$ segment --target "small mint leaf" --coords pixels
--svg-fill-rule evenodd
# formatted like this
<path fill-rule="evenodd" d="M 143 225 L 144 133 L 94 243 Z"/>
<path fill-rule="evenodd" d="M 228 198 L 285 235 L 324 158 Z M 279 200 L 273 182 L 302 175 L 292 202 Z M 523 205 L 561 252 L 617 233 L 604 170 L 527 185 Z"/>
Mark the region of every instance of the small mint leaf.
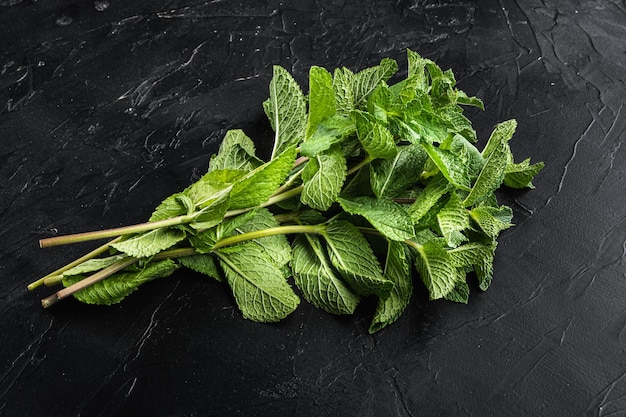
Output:
<path fill-rule="evenodd" d="M 177 243 L 185 239 L 186 234 L 183 230 L 175 228 L 160 228 L 126 238 L 126 239 L 111 245 L 114 248 L 130 256 L 138 258 L 149 257 L 173 246 Z"/>
<path fill-rule="evenodd" d="M 88 287 L 75 292 L 73 295 L 76 299 L 86 304 L 109 305 L 118 303 L 134 291 L 142 284 L 152 280 L 169 276 L 179 267 L 174 261 L 168 259 L 161 261 L 148 263 L 143 269 L 126 271 L 119 272 L 101 281 L 95 283 Z M 85 278 L 79 275 L 74 275 L 63 279 L 63 285 L 67 287 Z"/>

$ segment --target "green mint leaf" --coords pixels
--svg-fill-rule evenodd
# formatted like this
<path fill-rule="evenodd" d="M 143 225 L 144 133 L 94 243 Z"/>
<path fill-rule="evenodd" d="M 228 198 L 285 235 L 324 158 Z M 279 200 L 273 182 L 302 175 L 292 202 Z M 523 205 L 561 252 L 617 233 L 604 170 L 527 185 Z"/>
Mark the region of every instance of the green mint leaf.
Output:
<path fill-rule="evenodd" d="M 285 235 L 281 234 L 259 238 L 252 241 L 263 249 L 271 260 L 278 266 L 282 268 L 287 267 L 292 258 L 291 247 Z M 244 233 L 272 228 L 279 225 L 272 213 L 264 208 L 255 210 L 254 215 L 248 218 L 247 221 L 243 222 L 234 229 L 239 233 Z"/>
<path fill-rule="evenodd" d="M 498 236 L 500 232 L 512 226 L 511 219 L 512 221 L 512 210 L 506 206 L 496 207 L 484 206 L 480 206 L 471 210 L 470 215 L 471 219 L 476 222 L 482 231 L 489 237 L 494 238 Z"/>
<path fill-rule="evenodd" d="M 446 300 L 460 303 L 467 304 L 469 297 L 469 287 L 465 280 L 459 280 L 455 282 L 455 285 L 451 291 L 444 296 Z"/>
<path fill-rule="evenodd" d="M 149 219 L 150 222 L 158 221 L 189 214 L 194 211 L 195 205 L 191 199 L 183 193 L 176 193 L 163 200 L 163 202 L 159 204 Z"/>
<path fill-rule="evenodd" d="M 471 181 L 475 181 L 483 167 L 485 163 L 485 159 L 477 148 L 463 136 L 459 135 L 455 135 L 450 138 L 449 143 L 446 143 L 446 148 L 450 150 L 453 153 L 459 154 L 464 153 L 467 155 L 467 169 L 468 175 Z"/>
<path fill-rule="evenodd" d="M 333 80 L 332 76 L 326 69 L 315 66 L 311 66 L 309 74 L 309 111 L 307 120 L 306 135 L 307 139 L 313 135 L 321 121 L 335 114 L 336 110 L 335 97 L 335 93 L 333 89 Z"/>
<path fill-rule="evenodd" d="M 229 208 L 233 209 L 254 207 L 266 202 L 269 198 L 283 182 L 288 175 L 292 167 L 296 157 L 296 147 L 291 147 L 286 149 L 272 160 L 249 172 L 237 180 L 233 185 L 230 194 L 230 204 Z"/>
<path fill-rule="evenodd" d="M 422 57 L 416 52 L 407 49 L 408 69 L 408 77 L 415 79 L 416 88 L 424 92 L 428 91 L 430 84 L 429 78 L 425 71 L 427 65 L 433 62 Z"/>
<path fill-rule="evenodd" d="M 119 242 L 110 245 L 119 251 L 136 258 L 150 257 L 162 251 L 171 247 L 185 239 L 186 234 L 183 230 L 176 228 L 160 228 L 131 236 Z"/>
<path fill-rule="evenodd" d="M 75 298 L 82 302 L 87 304 L 108 305 L 118 303 L 134 291 L 142 284 L 152 280 L 169 276 L 179 267 L 174 261 L 168 259 L 161 261 L 148 263 L 143 269 L 126 271 L 119 272 L 86 288 L 79 290 L 73 294 Z M 67 287 L 85 278 L 79 275 L 74 275 L 63 279 L 63 285 Z"/>
<path fill-rule="evenodd" d="M 440 199 L 450 191 L 451 185 L 444 176 L 440 174 L 429 181 L 425 188 L 418 194 L 413 204 L 409 207 L 408 212 L 415 223 L 419 222 L 432 208 Z"/>
<path fill-rule="evenodd" d="M 346 138 L 355 133 L 355 127 L 354 122 L 351 117 L 339 115 L 334 115 L 320 122 L 312 135 L 308 137 L 300 146 L 300 153 L 305 156 L 313 157 L 329 149 L 334 145 L 343 142 Z"/>
<path fill-rule="evenodd" d="M 295 283 L 302 293 L 305 299 L 310 303 L 332 314 L 352 314 L 360 301 L 360 297 L 352 292 L 333 267 L 323 246 L 318 236 L 306 234 L 295 237 L 293 244 L 293 270 Z"/>
<path fill-rule="evenodd" d="M 465 278 L 464 273 L 454 266 L 448 253 L 438 242 L 434 241 L 423 244 L 418 250 L 418 255 L 415 260 L 415 265 L 423 282 L 428 289 L 431 300 L 443 298 L 453 291 L 459 281 Z"/>
<path fill-rule="evenodd" d="M 361 102 L 363 102 L 370 93 L 375 90 L 379 83 L 386 81 L 397 72 L 398 66 L 396 61 L 388 58 L 384 58 L 379 65 L 365 69 L 355 74 L 354 78 L 353 89 L 354 104 L 356 108 Z"/>
<path fill-rule="evenodd" d="M 411 266 L 405 245 L 401 243 L 390 241 L 385 259 L 383 273 L 386 278 L 394 283 L 394 287 L 387 298 L 379 299 L 372 321 L 369 328 L 369 333 L 374 333 L 389 325 L 397 320 L 405 309 L 410 300 L 413 289 L 411 273 Z"/>
<path fill-rule="evenodd" d="M 227 210 L 230 206 L 230 200 L 228 195 L 223 195 L 223 197 L 218 200 L 212 202 L 211 205 L 205 206 L 194 214 L 194 220 L 188 225 L 197 230 L 206 229 L 214 226 L 218 224 L 222 221 Z"/>
<path fill-rule="evenodd" d="M 485 110 L 483 101 L 480 99 L 476 97 L 468 97 L 467 94 L 461 91 L 458 91 L 457 98 L 457 102 L 458 104 L 467 105 L 471 106 L 476 107 L 484 111 Z"/>
<path fill-rule="evenodd" d="M 306 102 L 303 94 L 298 84 L 287 70 L 279 66 L 273 66 L 273 78 L 270 83 L 270 98 L 263 103 L 264 109 L 275 132 L 275 138 L 272 153 L 272 159 L 287 149 L 297 145 L 303 140 L 306 130 L 307 117 Z"/>
<path fill-rule="evenodd" d="M 544 162 L 540 162 L 530 165 L 530 158 L 528 158 L 518 164 L 510 162 L 505 171 L 505 175 L 503 183 L 505 186 L 513 188 L 534 188 L 532 181 L 535 176 L 544 168 Z"/>
<path fill-rule="evenodd" d="M 381 82 L 371 94 L 367 98 L 367 113 L 372 116 L 380 123 L 384 125 L 388 125 L 388 112 L 392 110 L 393 105 L 396 99 L 392 90 L 385 82 Z"/>
<path fill-rule="evenodd" d="M 117 262 L 126 257 L 125 255 L 114 255 L 109 257 L 101 258 L 93 258 L 86 261 L 63 272 L 62 275 L 63 277 L 67 277 L 75 275 L 83 275 L 95 272 L 110 266 Z"/>
<path fill-rule="evenodd" d="M 455 247 L 467 239 L 461 232 L 469 227 L 469 217 L 468 213 L 457 194 L 458 193 L 453 192 L 445 206 L 441 209 L 437 215 L 437 219 L 440 230 L 449 247 Z"/>
<path fill-rule="evenodd" d="M 488 158 L 497 148 L 501 147 L 501 143 L 508 143 L 514 134 L 517 127 L 517 121 L 513 119 L 497 124 L 494 129 L 486 145 L 482 152 L 483 157 Z"/>
<path fill-rule="evenodd" d="M 223 169 L 217 170 L 210 171 L 187 188 L 183 194 L 192 201 L 194 206 L 201 208 L 209 207 L 224 200 L 230 193 L 234 184 L 249 172 L 242 170 Z"/>
<path fill-rule="evenodd" d="M 335 69 L 333 76 L 333 88 L 335 96 L 336 109 L 339 114 L 348 115 L 355 109 L 355 101 L 353 89 L 353 85 L 355 81 L 355 74 L 350 70 L 344 67 Z"/>
<path fill-rule="evenodd" d="M 196 255 L 186 256 L 177 259 L 180 264 L 192 270 L 208 276 L 221 282 L 225 280 L 221 271 L 218 267 L 214 257 L 209 254 L 200 254 Z"/>
<path fill-rule="evenodd" d="M 312 208 L 324 211 L 328 209 L 336 200 L 340 192 L 346 177 L 346 160 L 342 150 L 338 147 L 333 147 L 327 151 L 316 156 L 308 161 L 302 173 L 302 179 L 304 182 L 303 190 L 300 197 L 300 201 L 304 204 Z"/>
<path fill-rule="evenodd" d="M 375 195 L 379 197 L 387 196 L 390 197 L 395 197 L 399 195 L 410 187 L 415 183 L 415 174 L 421 173 L 428 156 L 420 145 L 412 144 L 406 146 L 399 146 L 398 151 L 394 157 L 389 159 L 377 159 L 371 162 L 370 167 L 370 177 L 371 187 Z M 414 173 L 413 175 L 406 173 Z"/>
<path fill-rule="evenodd" d="M 378 295 L 386 298 L 393 287 L 393 283 L 384 277 L 379 263 L 369 244 L 358 229 L 349 222 L 341 220 L 332 220 L 322 235 L 326 241 L 329 255 L 332 265 L 337 269 L 353 291 L 360 295 Z"/>
<path fill-rule="evenodd" d="M 289 315 L 296 309 L 299 303 L 299 299 L 287 281 L 283 270 L 276 265 L 262 247 L 253 242 L 228 247 L 215 251 L 238 306 L 244 317 L 257 322 L 277 322 Z"/>
<path fill-rule="evenodd" d="M 424 142 L 422 145 L 432 161 L 441 172 L 447 180 L 458 188 L 464 190 L 470 190 L 470 177 L 468 171 L 468 163 L 469 157 L 465 148 L 461 148 L 461 152 L 455 152 L 438 147 Z"/>
<path fill-rule="evenodd" d="M 211 157 L 209 165 L 209 171 L 218 170 L 237 170 L 250 171 L 262 165 L 263 161 L 256 157 L 256 150 L 253 141 L 241 130 L 229 130 L 226 134 L 220 146 L 218 153 Z"/>
<path fill-rule="evenodd" d="M 497 244 L 494 239 L 490 244 L 475 242 L 470 242 L 448 251 L 454 266 L 458 268 L 470 268 L 475 271 L 479 282 L 479 288 L 484 291 L 488 288 L 492 280 L 493 274 L 493 260 L 495 251 Z"/>
<path fill-rule="evenodd" d="M 510 150 L 507 141 L 501 141 L 496 147 L 492 149 L 487 158 L 485 164 L 481 170 L 471 190 L 465 199 L 463 203 L 466 207 L 472 206 L 480 202 L 492 194 L 501 185 L 504 178 L 506 168 L 510 159 Z"/>
<path fill-rule="evenodd" d="M 401 138 L 412 143 L 442 143 L 453 129 L 448 121 L 435 111 L 424 109 L 423 100 L 415 100 L 408 104 L 401 111 L 405 114 L 404 119 L 394 118 L 390 121 L 390 127 L 394 133 Z"/>
<path fill-rule="evenodd" d="M 392 240 L 401 241 L 412 238 L 415 234 L 413 223 L 410 216 L 405 209 L 398 204 L 387 198 L 356 197 L 344 198 L 341 197 L 337 199 L 341 206 L 347 213 L 364 217 L 375 229 L 388 238 Z"/>
<path fill-rule="evenodd" d="M 352 114 L 355 120 L 357 136 L 363 148 L 371 159 L 380 158 L 393 158 L 397 152 L 396 145 L 392 135 L 390 131 L 379 123 L 375 118 L 368 113 L 360 111 L 356 111 Z"/>
<path fill-rule="evenodd" d="M 471 121 L 463 115 L 462 110 L 457 106 L 455 107 L 448 108 L 442 112 L 442 116 L 450 125 L 451 132 L 463 137 L 471 143 L 476 143 L 477 139 L 476 132 L 473 128 Z"/>

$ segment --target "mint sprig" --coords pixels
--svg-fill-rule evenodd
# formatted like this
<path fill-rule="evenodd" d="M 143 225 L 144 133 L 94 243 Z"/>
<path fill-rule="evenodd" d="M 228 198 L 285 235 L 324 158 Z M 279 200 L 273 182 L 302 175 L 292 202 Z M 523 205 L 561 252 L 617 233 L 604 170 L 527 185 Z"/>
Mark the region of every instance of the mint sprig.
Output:
<path fill-rule="evenodd" d="M 364 296 L 379 299 L 369 330 L 373 333 L 396 321 L 409 302 L 414 288 L 427 290 L 430 298 L 466 303 L 469 295 L 468 275 L 475 274 L 480 290 L 487 290 L 493 278 L 493 261 L 499 233 L 512 226 L 512 209 L 498 203 L 495 193 L 502 185 L 517 188 L 534 188 L 532 181 L 544 163 L 514 162 L 509 145 L 517 124 L 513 119 L 497 125 L 483 150 L 477 148 L 476 132 L 463 113 L 463 106 L 483 107 L 482 101 L 457 89 L 453 73 L 408 50 L 408 76 L 391 83 L 399 67 L 393 59 L 383 59 L 379 65 L 356 72 L 341 67 L 331 72 L 316 65 L 310 69 L 308 95 L 285 69 L 276 65 L 263 108 L 275 133 L 270 160 L 259 159 L 253 142 L 241 129 L 228 131 L 216 155 L 212 155 L 207 173 L 184 190 L 164 199 L 144 224 L 44 239 L 39 242 L 44 247 L 108 238 L 116 238 L 28 286 L 32 290 L 43 284 L 66 287 L 41 301 L 45 308 L 70 295 L 84 303 L 109 305 L 119 302 L 146 282 L 170 275 L 179 268 L 188 268 L 228 285 L 243 317 L 260 322 L 277 322 L 296 310 L 301 298 L 332 314 L 352 314 Z M 423 285 L 414 285 L 418 276 Z"/>

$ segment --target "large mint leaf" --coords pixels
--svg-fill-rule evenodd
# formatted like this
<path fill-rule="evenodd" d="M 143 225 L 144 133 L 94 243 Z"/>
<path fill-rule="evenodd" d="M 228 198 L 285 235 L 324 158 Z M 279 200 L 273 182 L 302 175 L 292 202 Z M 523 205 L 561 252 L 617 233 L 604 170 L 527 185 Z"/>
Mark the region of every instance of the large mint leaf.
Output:
<path fill-rule="evenodd" d="M 505 175 L 503 183 L 505 186 L 513 188 L 534 188 L 532 181 L 535 176 L 544 168 L 544 162 L 540 162 L 530 165 L 530 158 L 528 158 L 519 164 L 513 163 L 509 163 L 505 171 Z"/>
<path fill-rule="evenodd" d="M 264 162 L 257 157 L 254 142 L 241 130 L 236 130 L 229 130 L 226 134 L 220 146 L 218 153 L 211 157 L 209 167 L 209 171 L 218 170 L 238 170 L 249 171 L 255 169 Z"/>
<path fill-rule="evenodd" d="M 360 295 L 378 295 L 385 298 L 393 288 L 393 283 L 384 277 L 379 263 L 369 244 L 358 229 L 348 221 L 334 220 L 329 223 L 327 228 L 322 234 L 326 241 L 329 255 L 332 264 L 337 269 L 354 292 Z"/>
<path fill-rule="evenodd" d="M 470 192 L 465 199 L 463 203 L 466 207 L 472 206 L 482 201 L 493 193 L 502 183 L 505 175 L 505 171 L 510 159 L 510 150 L 507 141 L 502 141 L 489 153 L 484 165 L 472 187 Z"/>
<path fill-rule="evenodd" d="M 270 161 L 249 172 L 237 180 L 233 185 L 230 194 L 230 208 L 233 209 L 254 207 L 266 202 L 269 198 L 283 182 L 288 175 L 293 165 L 296 155 L 296 151 L 295 147 L 290 147 Z"/>
<path fill-rule="evenodd" d="M 397 152 L 395 141 L 390 131 L 379 123 L 374 117 L 367 113 L 359 111 L 354 112 L 357 135 L 360 142 L 363 148 L 371 159 L 380 158 L 393 158 Z"/>
<path fill-rule="evenodd" d="M 379 65 L 365 69 L 355 74 L 353 86 L 353 94 L 355 107 L 365 100 L 366 98 L 381 82 L 386 81 L 397 72 L 398 66 L 396 61 L 388 58 L 384 58 Z"/>
<path fill-rule="evenodd" d="M 243 244 L 224 248 L 216 251 L 220 263 L 238 306 L 245 318 L 260 322 L 276 322 L 286 317 L 296 309 L 299 303 L 299 299 L 287 281 L 283 270 L 273 262 L 265 250 L 254 242 L 249 242 Z"/>
<path fill-rule="evenodd" d="M 376 196 L 380 197 L 384 196 L 393 197 L 397 196 L 415 183 L 415 177 L 422 172 L 427 155 L 420 145 L 412 144 L 411 145 L 398 147 L 398 152 L 393 158 L 387 159 L 378 159 L 371 162 L 370 167 L 370 179 L 371 187 Z"/>
<path fill-rule="evenodd" d="M 306 300 L 317 307 L 333 314 L 352 314 L 360 301 L 360 297 L 352 292 L 333 267 L 323 246 L 318 236 L 307 234 L 296 236 L 293 243 L 293 260 L 292 264 L 295 282 Z"/>
<path fill-rule="evenodd" d="M 460 269 L 455 267 L 448 253 L 438 242 L 435 241 L 426 243 L 419 248 L 418 255 L 415 260 L 415 265 L 419 273 L 421 278 L 429 292 L 431 300 L 443 298 L 453 291 L 459 281 L 465 280 L 465 273 Z"/>
<path fill-rule="evenodd" d="M 335 201 L 340 192 L 346 177 L 346 160 L 342 150 L 338 147 L 333 147 L 327 151 L 316 156 L 308 161 L 302 173 L 303 189 L 300 197 L 300 201 L 312 208 L 324 211 L 328 209 Z"/>
<path fill-rule="evenodd" d="M 457 187 L 463 190 L 470 190 L 470 177 L 468 171 L 468 162 L 469 158 L 467 152 L 463 147 L 459 153 L 444 149 L 427 143 L 422 143 L 423 147 L 428 154 L 432 161 L 437 167 L 448 181 Z"/>
<path fill-rule="evenodd" d="M 341 197 L 337 199 L 341 206 L 347 213 L 364 217 L 375 229 L 388 238 L 392 240 L 401 241 L 412 238 L 415 234 L 413 223 L 410 216 L 404 208 L 398 204 L 387 198 L 355 197 L 343 198 Z"/>
<path fill-rule="evenodd" d="M 309 74 L 309 109 L 307 122 L 306 135 L 307 139 L 313 135 L 321 121 L 335 114 L 336 109 L 335 98 L 332 75 L 325 69 L 317 66 L 311 66 Z"/>
<path fill-rule="evenodd" d="M 270 83 L 270 98 L 263 103 L 264 109 L 275 132 L 275 138 L 272 153 L 272 159 L 287 149 L 298 145 L 305 137 L 307 119 L 306 102 L 303 94 L 298 84 L 289 73 L 288 71 L 279 66 L 273 66 L 273 77 Z"/>
<path fill-rule="evenodd" d="M 173 246 L 177 243 L 185 239 L 186 234 L 183 230 L 176 228 L 160 228 L 131 236 L 119 242 L 110 245 L 119 251 L 136 258 L 150 257 L 160 252 Z"/>
<path fill-rule="evenodd" d="M 79 290 L 73 294 L 75 298 L 84 303 L 90 304 L 107 305 L 118 303 L 134 291 L 142 284 L 155 279 L 166 277 L 172 274 L 178 267 L 174 261 L 168 259 L 161 261 L 148 263 L 143 269 L 134 269 L 130 271 L 125 271 L 119 272 L 103 280 L 97 282 L 86 288 Z M 63 279 L 63 285 L 67 287 L 85 278 L 79 275 L 74 275 Z"/>
<path fill-rule="evenodd" d="M 384 299 L 379 299 L 372 321 L 369 328 L 370 333 L 376 332 L 396 321 L 400 316 L 408 304 L 410 300 L 413 288 L 411 273 L 411 266 L 405 245 L 401 243 L 390 241 L 385 259 L 383 272 L 385 277 L 394 283 L 394 286 L 388 297 Z"/>

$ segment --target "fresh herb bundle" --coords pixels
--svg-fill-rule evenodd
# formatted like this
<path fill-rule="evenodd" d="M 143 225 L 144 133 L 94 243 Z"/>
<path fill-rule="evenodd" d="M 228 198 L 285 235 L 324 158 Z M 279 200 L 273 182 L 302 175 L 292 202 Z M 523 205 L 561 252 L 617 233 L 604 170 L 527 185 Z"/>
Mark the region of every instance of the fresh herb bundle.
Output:
<path fill-rule="evenodd" d="M 259 322 L 278 322 L 296 309 L 300 301 L 290 280 L 308 302 L 332 314 L 352 314 L 363 296 L 379 299 L 369 331 L 375 332 L 397 320 L 410 300 L 415 271 L 432 298 L 466 303 L 469 293 L 467 274 L 474 273 L 481 290 L 486 290 L 492 281 L 494 256 L 499 232 L 511 226 L 512 210 L 498 203 L 494 191 L 500 187 L 533 188 L 532 179 L 541 169 L 544 163 L 514 162 L 508 143 L 517 125 L 513 119 L 497 125 L 482 152 L 476 148 L 476 133 L 461 106 L 483 107 L 482 101 L 455 88 L 454 73 L 408 50 L 408 76 L 392 85 L 389 81 L 399 68 L 395 60 L 383 59 L 379 65 L 355 73 L 342 67 L 332 73 L 321 67 L 310 68 L 308 97 L 285 69 L 276 65 L 263 108 L 275 133 L 271 157 L 267 162 L 257 157 L 253 141 L 241 130 L 228 131 L 217 153 L 211 157 L 208 172 L 190 187 L 163 200 L 145 224 L 40 240 L 42 247 L 106 238 L 116 238 L 28 286 L 31 290 L 41 285 L 62 284 L 65 288 L 42 300 L 44 308 L 70 295 L 85 303 L 107 305 L 119 302 L 146 282 L 169 275 L 183 266 L 228 284 L 244 317 Z"/>

